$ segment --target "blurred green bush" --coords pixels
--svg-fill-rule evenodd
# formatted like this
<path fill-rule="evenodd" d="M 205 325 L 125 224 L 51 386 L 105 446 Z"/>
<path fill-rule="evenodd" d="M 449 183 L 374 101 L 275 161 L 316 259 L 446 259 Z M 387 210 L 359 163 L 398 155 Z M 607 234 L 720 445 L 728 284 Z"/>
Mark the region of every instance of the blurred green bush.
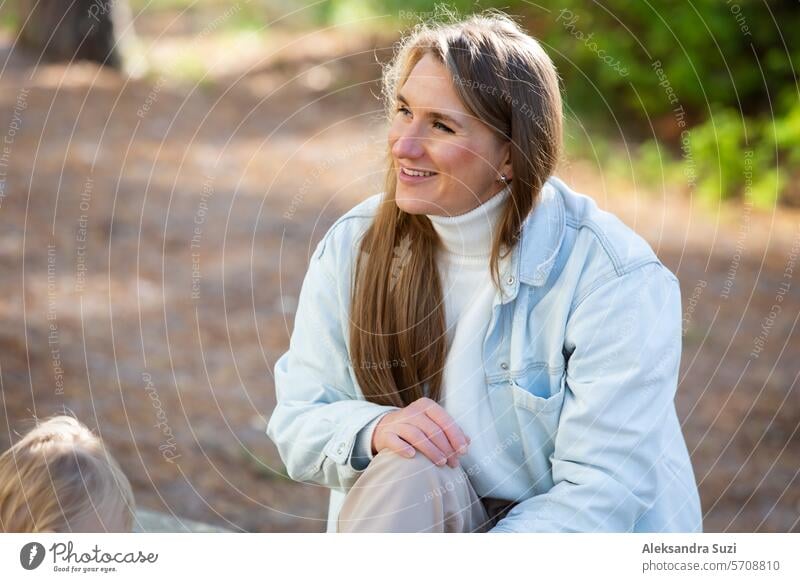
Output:
<path fill-rule="evenodd" d="M 800 99 L 796 67 L 800 65 L 800 8 L 795 1 L 732 0 L 707 0 L 650 2 L 563 0 L 543 3 L 551 12 L 524 10 L 525 3 L 517 3 L 532 25 L 528 28 L 546 44 L 564 80 L 567 102 L 574 112 L 592 117 L 624 120 L 623 137 L 660 142 L 664 148 L 640 147 L 637 167 L 652 168 L 654 163 L 666 166 L 676 163 L 693 166 L 688 186 L 708 201 L 741 197 L 757 206 L 770 207 L 778 201 L 797 204 L 800 152 Z"/>

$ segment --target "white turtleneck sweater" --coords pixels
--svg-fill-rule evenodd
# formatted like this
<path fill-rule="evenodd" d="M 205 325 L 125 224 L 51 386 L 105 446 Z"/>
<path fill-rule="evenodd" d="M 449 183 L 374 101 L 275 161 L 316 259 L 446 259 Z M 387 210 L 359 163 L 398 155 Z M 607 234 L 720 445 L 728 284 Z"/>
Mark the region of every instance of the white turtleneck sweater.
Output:
<path fill-rule="evenodd" d="M 427 215 L 442 242 L 443 250 L 437 259 L 443 287 L 449 351 L 447 359 L 460 358 L 457 352 L 453 354 L 453 343 L 457 330 L 463 336 L 467 327 L 472 327 L 473 332 L 484 331 L 488 325 L 494 291 L 489 269 L 489 262 L 492 244 L 504 206 L 510 193 L 510 187 L 506 187 L 483 204 L 464 214 L 452 217 Z M 478 319 L 486 319 L 483 330 L 473 327 Z M 468 326 L 462 318 L 472 313 Z"/>
<path fill-rule="evenodd" d="M 443 287 L 448 345 L 448 351 L 443 372 L 442 405 L 471 440 L 467 453 L 459 459 L 464 470 L 469 469 L 470 481 L 480 496 L 514 499 L 517 493 L 512 487 L 512 479 L 507 479 L 518 467 L 518 462 L 505 455 L 496 453 L 502 448 L 488 403 L 483 361 L 483 343 L 491 317 L 493 301 L 497 292 L 491 277 L 489 265 L 492 244 L 504 206 L 511 194 L 509 185 L 483 204 L 464 214 L 452 217 L 427 215 L 442 242 L 443 249 L 437 258 Z M 364 468 L 372 457 L 371 444 L 372 434 L 382 414 L 358 433 L 353 452 L 353 465 L 358 469 Z"/>

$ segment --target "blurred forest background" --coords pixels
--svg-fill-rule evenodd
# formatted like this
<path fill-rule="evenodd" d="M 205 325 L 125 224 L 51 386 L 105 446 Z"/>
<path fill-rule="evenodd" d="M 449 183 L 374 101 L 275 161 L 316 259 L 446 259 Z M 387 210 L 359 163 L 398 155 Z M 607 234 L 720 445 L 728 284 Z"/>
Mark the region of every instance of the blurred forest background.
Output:
<path fill-rule="evenodd" d="M 434 3 L 415 0 L 284 2 L 273 0 L 0 0 L 0 335 L 1 451 L 38 418 L 68 409 L 102 436 L 129 476 L 140 506 L 238 531 L 324 531 L 328 490 L 288 480 L 276 451 L 264 431 L 275 400 L 271 367 L 288 346 L 297 297 L 311 249 L 338 215 L 382 188 L 385 129 L 380 100 L 380 73 L 402 31 L 438 14 Z M 640 232 L 682 282 L 684 348 L 677 404 L 701 492 L 706 531 L 800 531 L 800 335 L 800 162 L 800 11 L 794 0 L 712 0 L 637 2 L 588 0 L 473 2 L 457 0 L 447 3 L 458 15 L 498 6 L 516 17 L 553 57 L 564 83 L 566 152 L 558 175 Z"/>

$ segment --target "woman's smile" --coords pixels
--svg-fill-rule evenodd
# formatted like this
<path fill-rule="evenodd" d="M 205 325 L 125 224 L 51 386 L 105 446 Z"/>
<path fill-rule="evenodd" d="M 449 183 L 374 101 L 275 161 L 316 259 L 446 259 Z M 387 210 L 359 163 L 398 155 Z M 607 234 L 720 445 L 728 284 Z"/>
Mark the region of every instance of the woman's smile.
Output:
<path fill-rule="evenodd" d="M 437 177 L 438 173 L 433 171 L 400 166 L 398 173 L 398 179 L 403 182 L 411 185 L 415 185 L 420 183 L 425 182 Z"/>

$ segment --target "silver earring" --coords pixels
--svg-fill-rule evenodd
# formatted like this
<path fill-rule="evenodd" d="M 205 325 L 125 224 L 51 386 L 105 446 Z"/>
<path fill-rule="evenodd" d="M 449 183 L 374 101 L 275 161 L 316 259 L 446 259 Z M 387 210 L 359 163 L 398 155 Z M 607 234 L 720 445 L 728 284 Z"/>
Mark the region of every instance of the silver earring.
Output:
<path fill-rule="evenodd" d="M 499 179 L 504 185 L 508 185 L 510 183 L 510 179 L 503 173 L 501 173 Z"/>

